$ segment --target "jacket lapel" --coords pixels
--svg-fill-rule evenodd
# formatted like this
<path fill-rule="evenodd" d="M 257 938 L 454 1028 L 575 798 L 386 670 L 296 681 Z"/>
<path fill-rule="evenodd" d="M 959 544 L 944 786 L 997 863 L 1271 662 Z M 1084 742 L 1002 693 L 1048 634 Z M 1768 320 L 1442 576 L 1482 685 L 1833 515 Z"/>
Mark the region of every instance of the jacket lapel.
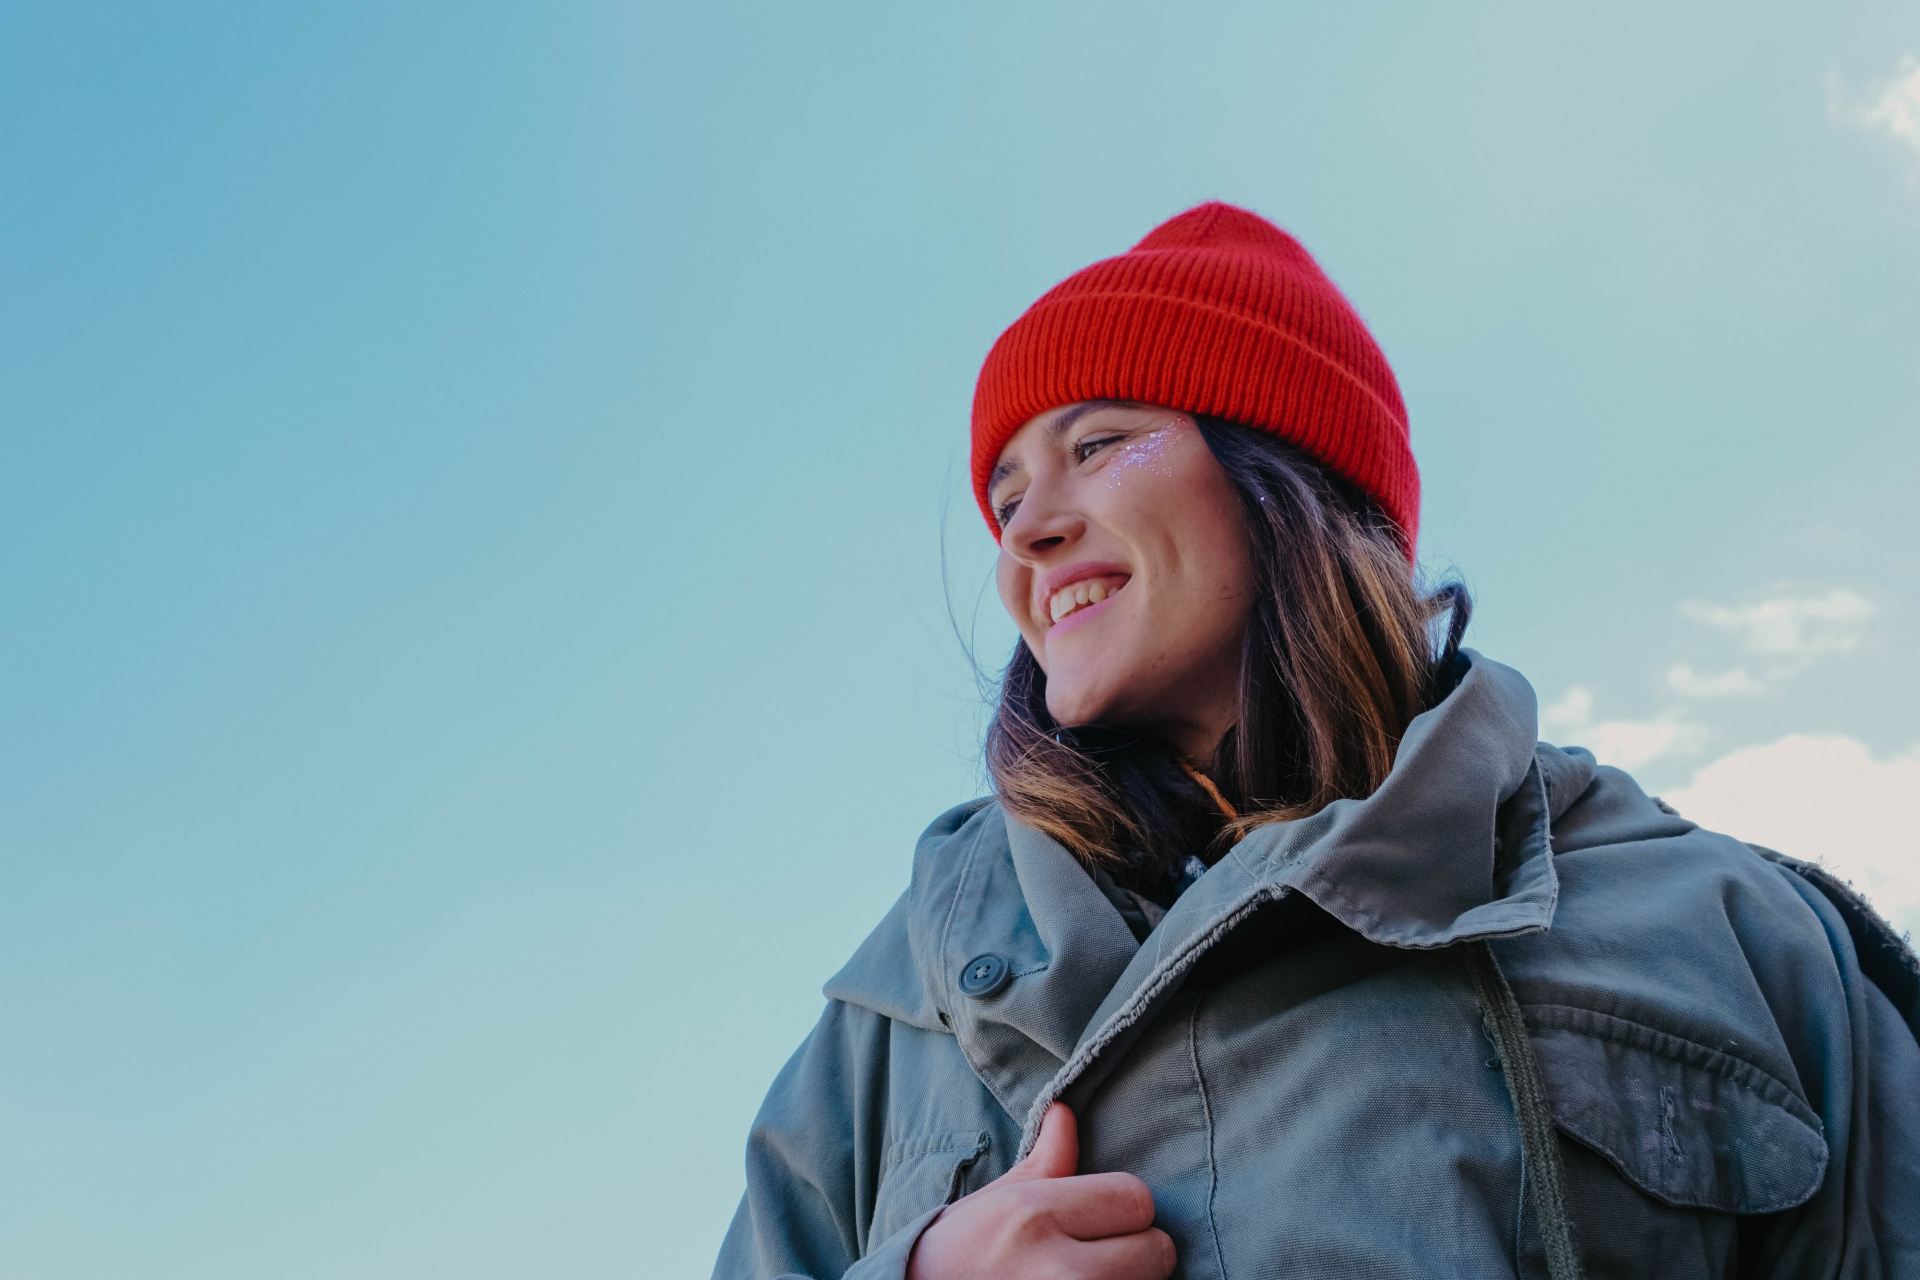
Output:
<path fill-rule="evenodd" d="M 1544 930 L 1552 921 L 1558 885 L 1551 855 L 1549 824 L 1591 781 L 1594 763 L 1537 741 L 1537 700 L 1523 675 L 1468 648 L 1469 670 L 1446 698 L 1411 722 L 1387 779 L 1370 796 L 1337 800 L 1309 818 L 1261 827 L 1185 891 L 1142 945 L 1066 848 L 989 804 L 967 823 L 972 838 L 942 846 L 938 865 L 917 868 L 911 931 L 921 980 L 974 1070 L 1010 1114 L 1025 1118 L 1020 1157 L 1029 1149 L 1046 1105 L 1067 1090 L 1090 1091 L 1208 950 L 1270 903 L 1300 893 L 1358 934 L 1386 946 L 1420 950 Z M 1000 958 L 1011 976 L 994 992 L 969 996 L 961 974 L 986 955 Z"/>
<path fill-rule="evenodd" d="M 1018 822 L 1006 821 L 996 806 L 960 855 L 942 902 L 946 918 L 937 924 L 940 942 L 921 957 L 921 973 L 974 1071 L 1012 1115 L 1021 1116 L 1037 1091 L 1070 1057 L 1098 1006 L 1140 948 L 1123 919 L 1072 855 L 1055 840 Z M 963 971 L 983 957 L 995 957 L 1009 968 L 1010 980 L 992 995 L 968 996 L 962 982 Z M 931 910 L 922 921 L 923 927 L 934 924 Z"/>

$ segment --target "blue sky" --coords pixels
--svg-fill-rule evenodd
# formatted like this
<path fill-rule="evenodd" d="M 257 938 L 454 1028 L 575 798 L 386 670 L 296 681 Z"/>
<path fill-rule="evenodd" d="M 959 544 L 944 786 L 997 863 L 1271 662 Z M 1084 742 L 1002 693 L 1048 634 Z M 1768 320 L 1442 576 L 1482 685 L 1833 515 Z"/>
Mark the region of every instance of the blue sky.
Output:
<path fill-rule="evenodd" d="M 1205 198 L 1245 204 L 1297 233 L 1366 316 L 1402 380 L 1424 483 L 1422 568 L 1464 578 L 1478 601 L 1467 642 L 1530 677 L 1549 742 L 1587 745 L 1701 821 L 1843 867 L 1904 923 L 1920 925 L 1909 797 L 1920 793 L 1914 491 L 1920 472 L 1920 16 L 1909 4 L 1421 5 L 841 5 L 9 5 L 0 22 L 0 593 L 0 1132 L 0 1278 L 705 1275 L 740 1190 L 742 1142 L 761 1093 L 821 1009 L 820 986 L 899 892 L 920 827 L 981 788 L 979 691 L 949 608 L 990 672 L 1012 644 L 989 587 L 992 548 L 962 480 L 971 381 L 993 337 L 1048 285 Z"/>

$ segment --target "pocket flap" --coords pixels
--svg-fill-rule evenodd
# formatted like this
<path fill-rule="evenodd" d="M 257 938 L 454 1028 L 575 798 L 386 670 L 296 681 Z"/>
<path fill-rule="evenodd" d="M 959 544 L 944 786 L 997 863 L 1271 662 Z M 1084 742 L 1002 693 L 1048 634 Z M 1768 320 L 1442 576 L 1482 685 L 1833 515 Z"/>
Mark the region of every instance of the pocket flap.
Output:
<path fill-rule="evenodd" d="M 1667 1204 L 1739 1214 L 1770 1213 L 1802 1204 L 1824 1179 L 1829 1153 L 1819 1118 L 1792 1088 L 1752 1064 L 1731 1055 L 1630 1020 L 1569 1006 L 1531 1005 L 1523 1008 L 1557 1124 L 1565 1133 L 1601 1155 L 1644 1192 Z"/>
<path fill-rule="evenodd" d="M 987 1150 L 990 1135 L 980 1130 L 927 1132 L 889 1144 L 884 1153 L 872 1218 L 868 1232 L 869 1249 L 929 1209 L 949 1202 L 958 1190 L 965 1170 Z"/>

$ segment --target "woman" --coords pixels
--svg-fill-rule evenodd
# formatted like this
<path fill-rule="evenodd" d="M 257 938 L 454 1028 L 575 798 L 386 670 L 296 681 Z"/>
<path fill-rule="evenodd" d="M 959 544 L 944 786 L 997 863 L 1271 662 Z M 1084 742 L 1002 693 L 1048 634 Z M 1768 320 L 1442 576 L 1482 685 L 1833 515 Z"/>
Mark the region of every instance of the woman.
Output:
<path fill-rule="evenodd" d="M 1210 201 L 1053 287 L 997 339 L 981 371 L 973 412 L 973 489 L 999 547 L 998 594 L 1021 632 L 986 744 L 995 793 L 940 815 L 920 838 L 907 891 L 835 978 L 820 1022 L 774 1081 L 748 1139 L 746 1187 L 715 1276 L 944 1280 L 1034 1277 L 1920 1276 L 1920 965 L 1866 905 L 1819 870 L 1696 826 L 1587 751 L 1537 740 L 1537 696 L 1519 672 L 1459 644 L 1471 603 L 1457 583 L 1423 594 L 1412 581 L 1420 488 L 1393 373 L 1357 315 L 1296 241 L 1249 211 Z"/>

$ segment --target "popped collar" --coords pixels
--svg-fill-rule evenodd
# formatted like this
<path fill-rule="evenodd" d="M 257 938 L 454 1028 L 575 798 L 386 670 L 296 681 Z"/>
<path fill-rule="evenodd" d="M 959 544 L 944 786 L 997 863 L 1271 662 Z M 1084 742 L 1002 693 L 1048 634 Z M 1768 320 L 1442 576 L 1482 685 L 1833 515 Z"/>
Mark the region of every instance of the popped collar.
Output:
<path fill-rule="evenodd" d="M 1890 1206 L 1913 1203 L 1920 1142 L 1909 1103 L 1920 1068 L 1920 960 L 1858 897 L 1822 870 L 1694 824 L 1583 749 L 1538 742 L 1534 692 L 1519 673 L 1466 648 L 1467 669 L 1446 696 L 1410 724 L 1388 776 L 1374 792 L 1253 833 L 1190 884 L 1144 939 L 1066 849 L 982 798 L 947 810 L 922 832 L 908 888 L 824 990 L 829 1003 L 760 1106 L 748 1147 L 748 1180 L 716 1276 L 901 1280 L 916 1237 L 946 1205 L 1029 1155 L 1048 1102 L 1061 1097 L 1080 1114 L 1080 1168 L 1136 1171 L 1194 1280 L 1237 1274 L 1412 1276 L 1426 1274 L 1669 1274 L 1676 1259 L 1718 1276 L 1756 1248 L 1790 1274 L 1814 1273 L 1845 1252 L 1920 1258 L 1920 1240 Z"/>
<path fill-rule="evenodd" d="M 1308 818 L 1260 827 L 1225 854 L 1176 900 L 1143 944 L 1064 845 L 983 801 L 955 812 L 962 826 L 937 844 L 939 857 L 917 857 L 913 886 L 901 903 L 922 989 L 980 1079 L 1023 1128 L 1017 1159 L 1030 1151 L 1048 1103 L 1089 1092 L 1203 956 L 1267 904 L 1298 893 L 1370 941 L 1399 948 L 1425 949 L 1542 931 L 1552 922 L 1557 891 L 1548 826 L 1593 777 L 1593 758 L 1537 742 L 1537 696 L 1519 671 L 1463 647 L 1470 667 L 1446 697 L 1411 721 L 1386 781 L 1367 797 L 1336 800 Z M 991 1000 L 968 999 L 956 984 L 968 962 L 988 952 L 1007 959 L 1012 982 Z M 867 967 L 858 953 L 825 989 L 830 997 Z"/>

